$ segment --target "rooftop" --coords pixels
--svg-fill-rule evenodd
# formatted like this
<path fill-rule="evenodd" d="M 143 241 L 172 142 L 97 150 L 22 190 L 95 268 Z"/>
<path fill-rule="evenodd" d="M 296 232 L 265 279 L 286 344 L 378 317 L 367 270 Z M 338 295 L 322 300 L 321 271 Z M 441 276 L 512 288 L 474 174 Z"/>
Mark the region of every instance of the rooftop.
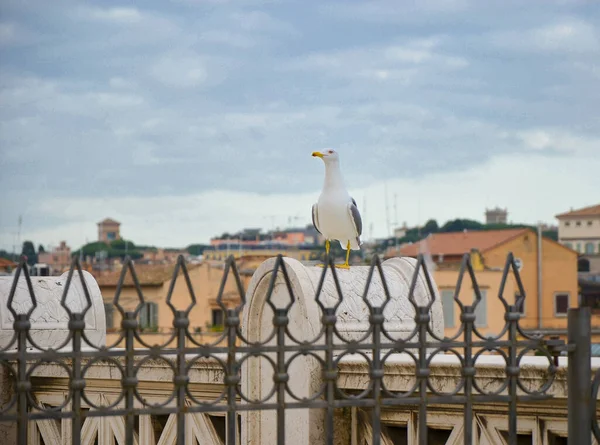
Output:
<path fill-rule="evenodd" d="M 0 258 L 0 268 L 12 267 L 16 267 L 18 264 L 8 259 L 4 258 Z"/>
<path fill-rule="evenodd" d="M 106 218 L 98 223 L 96 224 L 101 225 L 107 224 L 106 225 L 112 224 L 113 225 L 115 224 L 120 225 L 121 223 L 110 218 Z"/>
<path fill-rule="evenodd" d="M 571 211 L 556 215 L 556 218 L 570 217 L 585 216 L 600 216 L 600 204 L 590 206 Z"/>
<path fill-rule="evenodd" d="M 428 240 L 428 249 L 431 254 L 436 255 L 461 255 L 470 252 L 473 248 L 483 252 L 507 241 L 529 230 L 530 229 L 507 229 L 505 230 L 473 231 L 446 233 L 436 233 L 416 243 L 405 246 L 400 249 L 400 254 L 404 256 L 417 256 L 423 243 L 423 248 L 427 247 L 424 244 Z"/>
<path fill-rule="evenodd" d="M 174 264 L 149 265 L 143 264 L 134 264 L 135 273 L 140 286 L 160 286 L 171 279 L 176 265 Z M 117 286 L 121 273 L 121 269 L 97 276 L 96 280 L 99 286 Z M 129 271 L 125 275 L 124 286 L 133 286 L 133 280 Z M 187 269 L 190 270 L 200 265 L 187 264 Z"/>

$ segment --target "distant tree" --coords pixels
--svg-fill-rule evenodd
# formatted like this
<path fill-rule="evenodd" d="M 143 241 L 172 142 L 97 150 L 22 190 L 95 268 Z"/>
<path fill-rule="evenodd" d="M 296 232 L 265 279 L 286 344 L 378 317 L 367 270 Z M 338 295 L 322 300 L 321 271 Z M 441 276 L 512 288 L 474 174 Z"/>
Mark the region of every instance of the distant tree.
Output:
<path fill-rule="evenodd" d="M 188 246 L 187 246 L 186 250 L 189 254 L 194 255 L 202 255 L 205 249 L 211 246 L 204 244 L 192 244 Z"/>
<path fill-rule="evenodd" d="M 422 230 L 422 233 L 425 234 L 435 233 L 439 231 L 439 227 L 437 222 L 435 219 L 431 219 L 427 221 Z"/>
<path fill-rule="evenodd" d="M 465 230 L 480 230 L 484 229 L 484 224 L 474 220 L 464 219 L 456 219 L 447 222 L 441 227 L 439 231 L 444 233 L 453 232 L 460 232 Z"/>
<path fill-rule="evenodd" d="M 554 230 L 548 230 L 542 232 L 542 236 L 550 239 L 556 241 L 558 241 L 558 231 Z"/>
<path fill-rule="evenodd" d="M 95 257 L 98 252 L 105 251 L 109 259 L 117 257 L 124 259 L 126 255 L 133 259 L 141 258 L 143 255 L 133 242 L 125 240 L 115 240 L 109 244 L 102 242 L 95 242 L 89 243 L 81 247 L 79 250 L 72 252 L 72 256 L 79 256 L 81 250 L 84 257 L 85 256 Z"/>
<path fill-rule="evenodd" d="M 44 253 L 46 252 L 44 247 L 41 243 L 38 247 L 38 254 Z"/>
<path fill-rule="evenodd" d="M 134 250 L 136 249 L 136 245 L 131 241 L 123 239 L 118 239 L 111 242 L 110 245 L 113 249 L 122 250 Z"/>
<path fill-rule="evenodd" d="M 33 242 L 29 241 L 24 241 L 22 247 L 21 255 L 23 255 L 27 257 L 27 262 L 29 265 L 33 265 L 37 263 L 38 257 Z"/>

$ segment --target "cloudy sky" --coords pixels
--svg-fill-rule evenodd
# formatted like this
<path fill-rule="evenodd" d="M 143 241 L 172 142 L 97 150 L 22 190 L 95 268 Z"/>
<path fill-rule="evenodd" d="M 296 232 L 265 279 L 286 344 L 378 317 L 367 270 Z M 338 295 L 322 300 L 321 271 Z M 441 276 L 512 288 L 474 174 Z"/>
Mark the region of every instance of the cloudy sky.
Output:
<path fill-rule="evenodd" d="M 138 243 L 175 246 L 208 241 L 212 235 L 241 228 L 310 223 L 310 206 L 317 198 L 323 181 L 323 164 L 309 153 L 329 146 L 339 150 L 346 182 L 364 214 L 366 236 L 385 236 L 394 222 L 416 224 L 432 217 L 442 221 L 462 216 L 482 221 L 486 207 L 506 206 L 513 222 L 555 222 L 555 213 L 600 202 L 600 6 L 593 0 L 429 0 L 411 1 L 171 0 L 119 1 L 3 0 L 0 6 L 0 189 L 4 200 L 0 214 L 0 248 L 13 250 L 19 215 L 23 218 L 21 238 L 53 246 L 64 238 L 74 248 L 97 237 L 96 222 L 109 216 L 122 222 L 122 235 Z"/>

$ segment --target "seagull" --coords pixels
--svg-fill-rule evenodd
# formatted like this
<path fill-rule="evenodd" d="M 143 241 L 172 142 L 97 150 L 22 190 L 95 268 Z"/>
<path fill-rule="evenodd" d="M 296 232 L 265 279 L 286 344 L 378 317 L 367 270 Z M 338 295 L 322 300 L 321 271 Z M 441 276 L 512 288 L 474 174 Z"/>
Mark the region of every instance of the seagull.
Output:
<path fill-rule="evenodd" d="M 325 165 L 325 176 L 323 188 L 317 202 L 312 207 L 312 221 L 316 230 L 326 238 L 325 245 L 326 253 L 329 254 L 331 240 L 338 240 L 341 246 L 346 252 L 346 260 L 344 264 L 336 265 L 337 268 L 349 269 L 349 258 L 351 250 L 360 250 L 361 243 L 360 236 L 362 232 L 362 220 L 355 200 L 351 197 L 346 189 L 340 169 L 339 155 L 333 148 L 323 152 L 315 151 L 311 156 L 321 158 Z"/>

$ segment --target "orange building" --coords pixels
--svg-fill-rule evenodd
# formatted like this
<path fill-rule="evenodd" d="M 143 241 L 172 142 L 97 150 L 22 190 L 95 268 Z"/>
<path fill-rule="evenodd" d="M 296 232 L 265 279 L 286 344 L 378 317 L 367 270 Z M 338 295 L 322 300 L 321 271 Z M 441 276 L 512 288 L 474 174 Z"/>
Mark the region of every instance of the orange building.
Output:
<path fill-rule="evenodd" d="M 98 241 L 102 242 L 109 243 L 116 240 L 121 239 L 120 232 L 120 223 L 110 218 L 107 218 L 97 224 L 98 228 Z"/>
<path fill-rule="evenodd" d="M 145 302 L 139 314 L 138 321 L 142 329 L 143 339 L 149 344 L 163 344 L 171 335 L 173 327 L 173 313 L 166 300 L 176 264 L 147 265 L 135 264 L 135 271 Z M 223 277 L 224 265 L 205 262 L 201 264 L 188 264 L 187 268 L 196 299 L 196 303 L 190 313 L 190 330 L 198 342 L 207 342 L 222 330 L 223 313 L 216 300 Z M 115 342 L 121 323 L 120 312 L 112 305 L 121 271 L 115 271 L 97 278 L 104 301 L 107 321 L 107 345 Z M 192 301 L 183 275 L 180 271 L 174 286 L 171 303 L 178 310 L 185 310 Z M 128 271 L 119 299 L 119 304 L 127 310 L 133 310 L 139 302 L 133 281 Z M 237 264 L 244 290 L 248 284 L 252 274 L 263 258 L 255 259 L 248 256 L 237 260 Z M 234 307 L 240 301 L 232 274 L 228 277 L 224 293 L 224 302 L 227 307 Z"/>
<path fill-rule="evenodd" d="M 0 258 L 0 275 L 9 275 L 13 270 L 17 268 L 18 264 L 15 262 L 4 258 Z"/>
<path fill-rule="evenodd" d="M 52 275 L 59 275 L 64 272 L 69 270 L 71 263 L 71 249 L 67 245 L 65 241 L 61 241 L 60 246 L 49 252 L 38 253 L 38 262 L 46 264 L 50 267 Z"/>
<path fill-rule="evenodd" d="M 524 330 L 537 331 L 566 338 L 567 318 L 568 308 L 578 306 L 577 252 L 550 239 L 542 237 L 539 241 L 537 232 L 530 229 L 511 229 L 507 230 L 472 231 L 432 234 L 426 239 L 414 244 L 403 246 L 397 254 L 393 249 L 387 256 L 408 256 L 415 257 L 424 250 L 430 254 L 437 269 L 434 276 L 441 292 L 453 288 L 458 277 L 458 268 L 463 254 L 475 251 L 479 253 L 482 262 L 475 276 L 486 289 L 486 309 L 487 315 L 486 328 L 492 333 L 504 324 L 503 315 L 504 309 L 497 304 L 500 279 L 507 255 L 512 252 L 519 267 L 521 278 L 526 296 L 522 310 L 523 316 L 520 323 Z M 513 305 L 518 288 L 511 277 L 504 292 L 504 298 Z M 600 317 L 594 316 L 591 326 L 600 326 Z M 469 286 L 468 277 L 463 285 Z"/>

